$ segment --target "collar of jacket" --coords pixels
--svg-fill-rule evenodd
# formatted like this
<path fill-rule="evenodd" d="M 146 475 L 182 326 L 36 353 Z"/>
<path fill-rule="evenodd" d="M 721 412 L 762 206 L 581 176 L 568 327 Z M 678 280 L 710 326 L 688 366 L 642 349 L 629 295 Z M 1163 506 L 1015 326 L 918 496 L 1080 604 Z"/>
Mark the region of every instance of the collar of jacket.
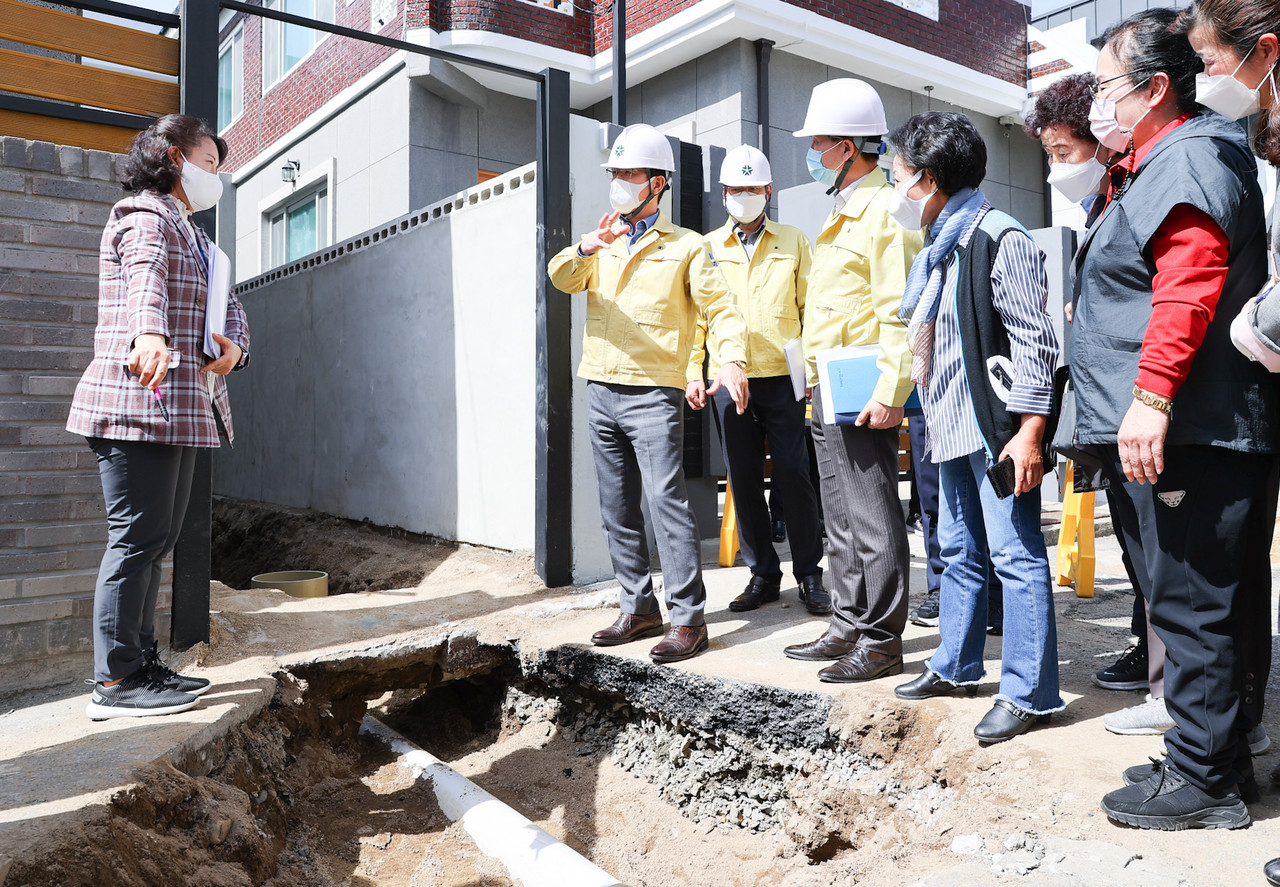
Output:
<path fill-rule="evenodd" d="M 197 256 L 201 254 L 202 248 L 193 238 L 192 228 L 196 227 L 193 223 L 190 229 L 185 223 L 178 199 L 173 195 L 157 191 L 147 190 L 136 194 L 137 198 L 145 198 L 156 203 L 171 220 Z"/>
<path fill-rule="evenodd" d="M 730 217 L 721 228 L 717 240 L 727 247 L 742 245 L 736 231 L 736 222 Z M 764 223 L 764 230 L 760 232 L 756 242 L 757 247 L 764 242 L 765 238 L 776 233 L 776 223 L 766 215 Z"/>
<path fill-rule="evenodd" d="M 890 187 L 884 171 L 878 165 L 865 176 L 840 210 L 832 214 L 830 221 L 834 222 L 839 216 L 843 216 L 855 219 L 860 219 L 881 188 Z"/>
<path fill-rule="evenodd" d="M 667 235 L 674 231 L 675 227 L 660 210 L 653 223 L 635 242 L 628 252 L 626 236 L 619 236 L 610 244 L 609 249 L 617 251 L 626 261 L 639 255 L 641 251 L 658 239 Z"/>

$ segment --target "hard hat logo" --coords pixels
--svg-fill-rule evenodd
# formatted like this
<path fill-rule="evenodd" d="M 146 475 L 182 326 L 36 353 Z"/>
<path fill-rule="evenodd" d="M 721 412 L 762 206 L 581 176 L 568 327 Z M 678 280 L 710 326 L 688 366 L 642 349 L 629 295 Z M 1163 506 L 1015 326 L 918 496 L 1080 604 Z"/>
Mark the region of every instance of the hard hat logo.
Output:
<path fill-rule="evenodd" d="M 719 180 L 722 185 L 729 187 L 754 187 L 767 186 L 772 183 L 771 167 L 767 158 L 759 149 L 749 145 L 741 145 L 728 151 L 721 164 Z"/>
<path fill-rule="evenodd" d="M 613 152 L 615 156 L 620 157 L 625 153 L 625 146 L 619 142 L 615 147 Z"/>

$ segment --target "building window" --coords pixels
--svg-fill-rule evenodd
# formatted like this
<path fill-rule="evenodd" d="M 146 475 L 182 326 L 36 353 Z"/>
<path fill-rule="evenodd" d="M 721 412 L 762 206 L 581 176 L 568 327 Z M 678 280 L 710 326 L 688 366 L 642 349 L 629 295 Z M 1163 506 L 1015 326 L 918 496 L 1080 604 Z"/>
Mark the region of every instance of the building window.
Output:
<path fill-rule="evenodd" d="M 523 2 L 560 12 L 564 14 L 572 16 L 574 11 L 574 5 L 572 0 L 523 0 Z"/>
<path fill-rule="evenodd" d="M 321 188 L 290 202 L 269 216 L 271 267 L 277 266 L 298 260 L 328 245 L 328 197 L 327 188 Z"/>
<path fill-rule="evenodd" d="M 313 50 L 328 35 L 324 32 L 298 26 L 284 24 L 270 19 L 263 19 L 263 85 L 264 91 L 278 82 Z M 267 8 L 330 23 L 334 22 L 334 0 L 267 0 Z"/>
<path fill-rule="evenodd" d="M 243 27 L 237 29 L 233 35 L 220 50 L 218 64 L 218 95 L 217 128 L 220 133 L 239 117 L 243 110 Z"/>

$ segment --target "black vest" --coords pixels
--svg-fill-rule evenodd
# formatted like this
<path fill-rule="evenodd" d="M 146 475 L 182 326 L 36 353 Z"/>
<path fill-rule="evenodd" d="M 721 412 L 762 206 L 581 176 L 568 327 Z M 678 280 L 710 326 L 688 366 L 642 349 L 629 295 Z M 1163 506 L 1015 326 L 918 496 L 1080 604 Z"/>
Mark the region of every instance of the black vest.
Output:
<path fill-rule="evenodd" d="M 992 209 L 985 214 L 966 247 L 959 249 L 956 305 L 965 373 L 979 430 L 992 458 L 996 458 L 1021 427 L 1021 415 L 1010 412 L 1006 404 L 1007 394 L 1014 381 L 1002 367 L 1011 366 L 1011 342 L 1003 320 L 995 305 L 991 276 L 1000 243 L 1006 235 L 1015 232 L 1020 236 L 1030 236 L 1016 220 L 1002 212 Z M 1001 381 L 1005 397 L 998 394 L 991 382 L 993 376 Z"/>
<path fill-rule="evenodd" d="M 1173 208 L 1184 203 L 1202 210 L 1221 227 L 1229 242 L 1228 271 L 1217 307 L 1185 381 L 1175 397 L 1167 444 L 1214 445 L 1247 452 L 1273 452 L 1279 416 L 1276 379 L 1258 364 L 1248 360 L 1229 342 L 1229 324 L 1266 280 L 1267 270 L 1263 204 L 1255 162 L 1240 126 L 1212 113 L 1191 118 L 1162 138 L 1087 233 L 1075 257 L 1073 321 L 1071 325 L 1071 376 L 1077 399 L 1076 441 L 1086 444 L 1115 444 L 1122 419 L 1132 403 L 1142 343 L 1152 312 L 1152 282 L 1156 271 L 1150 250 L 1150 240 Z"/>

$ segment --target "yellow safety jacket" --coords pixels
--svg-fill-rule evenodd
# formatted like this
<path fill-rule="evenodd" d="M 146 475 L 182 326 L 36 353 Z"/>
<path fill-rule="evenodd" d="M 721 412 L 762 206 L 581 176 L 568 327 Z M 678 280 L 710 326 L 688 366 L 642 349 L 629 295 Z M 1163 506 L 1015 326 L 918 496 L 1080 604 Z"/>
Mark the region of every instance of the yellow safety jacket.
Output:
<path fill-rule="evenodd" d="M 746 361 L 746 327 L 700 233 L 675 226 L 661 213 L 651 228 L 644 232 L 629 253 L 625 235 L 588 257 L 581 257 L 576 243 L 552 257 L 547 270 L 553 284 L 564 293 L 587 292 L 587 314 L 579 376 L 585 379 L 618 384 L 683 388 L 698 315 L 707 316 L 712 338 L 725 361 Z"/>
<path fill-rule="evenodd" d="M 816 354 L 820 350 L 851 345 L 880 344 L 882 352 L 878 362 L 880 377 L 872 397 L 887 406 L 903 406 L 911 391 L 911 353 L 906 342 L 906 328 L 897 315 L 912 261 L 923 244 L 923 232 L 905 230 L 892 219 L 887 208 L 894 189 L 878 166 L 861 181 L 843 208 L 829 216 L 815 244 L 807 291 L 806 320 L 803 330 L 803 344 L 808 366 L 808 384 L 817 385 Z"/>
<path fill-rule="evenodd" d="M 754 378 L 788 375 L 788 369 L 782 346 L 800 336 L 804 316 L 807 278 L 812 256 L 810 244 L 802 230 L 766 219 L 750 260 L 736 232 L 733 219 L 706 235 L 706 240 L 719 268 L 726 280 L 748 328 L 747 350 L 748 376 Z M 687 381 L 702 380 L 705 349 L 705 324 L 700 321 L 688 366 Z M 714 379 L 722 363 L 717 348 L 711 347 L 707 376 Z"/>

